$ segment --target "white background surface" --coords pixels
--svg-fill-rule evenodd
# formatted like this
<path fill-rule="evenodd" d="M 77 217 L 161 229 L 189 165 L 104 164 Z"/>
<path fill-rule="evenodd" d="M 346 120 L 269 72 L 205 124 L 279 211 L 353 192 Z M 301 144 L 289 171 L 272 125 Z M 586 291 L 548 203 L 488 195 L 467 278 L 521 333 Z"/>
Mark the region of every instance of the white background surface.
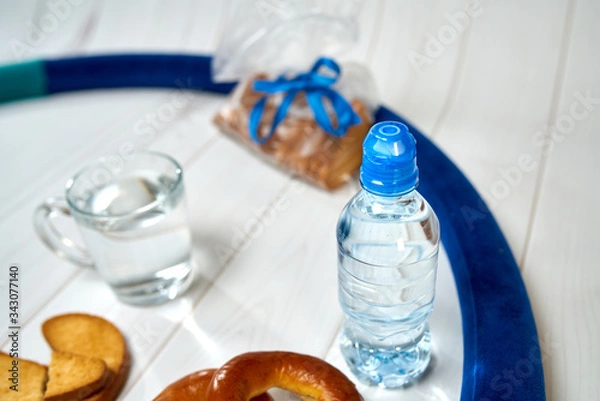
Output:
<path fill-rule="evenodd" d="M 23 336 L 22 351 L 24 356 L 47 363 L 50 354 L 38 330 L 42 321 L 56 313 L 79 310 L 100 314 L 117 323 L 128 337 L 136 361 L 121 399 L 134 400 L 152 399 L 167 383 L 198 368 L 217 366 L 235 354 L 255 349 L 287 349 L 319 355 L 342 367 L 334 340 L 341 316 L 336 299 L 334 228 L 338 212 L 357 187 L 353 184 L 332 195 L 297 184 L 290 177 L 266 165 L 217 132 L 209 120 L 225 100 L 220 96 L 195 94 L 187 106 L 148 137 L 137 137 L 134 127 L 172 99 L 172 90 L 114 90 L 65 94 L 47 99 L 12 103 L 0 106 L 0 161 L 3 189 L 0 194 L 0 264 L 19 263 L 21 267 Z M 490 205 L 512 248 L 528 288 L 542 344 L 548 400 L 598 400 L 600 284 L 598 234 L 600 192 L 598 188 L 600 103 L 580 105 L 579 96 L 600 99 L 600 54 L 598 50 L 600 3 L 593 0 L 480 1 L 477 14 L 452 28 L 452 15 L 467 9 L 464 1 L 427 2 L 370 0 L 360 16 L 361 39 L 351 58 L 368 64 L 375 76 L 383 103 L 407 117 L 425 132 L 457 163 Z M 194 289 L 183 299 L 152 310 L 120 306 L 94 273 L 78 269 L 50 254 L 35 237 L 30 219 L 33 209 L 44 197 L 61 194 L 66 180 L 79 168 L 98 156 L 117 151 L 123 143 L 170 153 L 183 164 L 201 277 Z M 22 58 L 123 51 L 168 51 L 206 53 L 214 49 L 221 33 L 229 1 L 81 1 L 53 30 L 32 43 L 30 32 L 51 10 L 45 1 L 0 1 L 0 62 L 12 62 Z M 461 358 L 460 323 L 448 266 L 442 263 L 434 327 L 438 363 L 422 383 L 404 392 L 367 392 L 370 399 L 458 400 Z M 251 224 L 257 213 L 263 215 L 263 227 L 253 235 L 235 236 Z M 289 207 L 268 220 L 270 206 L 285 196 Z M 417 53 L 431 56 L 419 70 L 408 59 Z M 431 38 L 446 34 L 445 42 L 432 53 Z M 28 43 L 27 54 L 15 49 L 15 42 Z"/>

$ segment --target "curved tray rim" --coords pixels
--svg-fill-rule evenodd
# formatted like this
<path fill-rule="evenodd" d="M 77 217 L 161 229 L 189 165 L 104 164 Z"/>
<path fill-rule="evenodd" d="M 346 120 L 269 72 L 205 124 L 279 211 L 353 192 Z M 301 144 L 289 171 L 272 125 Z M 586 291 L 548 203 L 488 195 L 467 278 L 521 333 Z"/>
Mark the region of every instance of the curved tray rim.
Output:
<path fill-rule="evenodd" d="M 461 401 L 489 401 L 500 398 L 520 401 L 545 400 L 545 391 L 541 352 L 533 313 L 519 269 L 507 242 L 491 212 L 470 182 L 451 160 L 409 121 L 382 105 L 376 112 L 376 121 L 395 120 L 406 124 L 417 140 L 420 171 L 420 191 L 432 205 L 440 219 L 442 239 L 450 261 L 460 302 L 463 330 L 464 356 Z M 160 54 L 114 54 L 45 60 L 35 60 L 22 63 L 0 66 L 0 102 L 78 90 L 131 87 L 155 87 L 189 89 L 225 94 L 230 92 L 236 83 L 216 83 L 212 80 L 210 55 Z"/>

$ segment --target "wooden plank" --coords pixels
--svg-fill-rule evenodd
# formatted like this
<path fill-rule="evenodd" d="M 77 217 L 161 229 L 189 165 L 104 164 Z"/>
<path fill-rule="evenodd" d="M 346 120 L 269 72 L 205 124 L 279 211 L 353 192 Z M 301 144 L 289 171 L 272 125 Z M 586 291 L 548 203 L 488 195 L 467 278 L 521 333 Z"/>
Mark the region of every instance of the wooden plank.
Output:
<path fill-rule="evenodd" d="M 93 95 L 75 94 L 57 97 L 43 101 L 23 102 L 6 105 L 0 109 L 0 125 L 5 130 L 1 140 L 2 166 L 18 173 L 5 176 L 7 191 L 2 193 L 2 220 L 0 224 L 0 239 L 2 243 L 0 258 L 4 263 L 20 263 L 24 290 L 29 295 L 21 310 L 23 323 L 44 304 L 77 272 L 77 268 L 51 254 L 35 235 L 32 219 L 34 208 L 49 196 L 63 196 L 66 180 L 82 167 L 101 155 L 117 151 L 121 145 L 136 138 L 132 128 L 137 119 L 143 116 L 142 112 L 152 111 L 157 98 L 164 96 L 162 91 L 151 96 L 122 92 L 119 100 L 114 100 L 114 94 L 106 93 Z M 123 106 L 125 113 L 112 109 L 117 105 Z M 77 233 L 70 230 L 69 235 Z"/>
<path fill-rule="evenodd" d="M 3 7 L 2 36 L 4 46 L 0 47 L 0 60 L 7 62 L 14 62 L 27 59 L 43 57 L 52 57 L 77 51 L 93 25 L 98 2 L 86 1 L 77 2 L 61 1 L 21 1 L 12 3 Z"/>
<path fill-rule="evenodd" d="M 62 95 L 56 95 L 51 98 L 5 104 L 0 110 L 0 126 L 4 134 L 0 140 L 0 155 L 3 165 L 9 166 L 20 174 L 9 175 L 5 180 L 6 190 L 0 196 L 0 216 L 5 216 L 33 195 L 42 192 L 45 186 L 60 179 L 64 184 L 69 176 L 90 160 L 98 157 L 116 142 L 124 142 L 124 138 L 135 138 L 134 125 L 148 113 L 153 111 L 164 102 L 165 91 L 136 91 L 121 90 L 89 93 L 74 93 Z M 27 146 L 27 152 L 22 151 Z"/>
<path fill-rule="evenodd" d="M 216 281 L 200 301 L 192 315 L 185 318 L 181 326 L 147 369 L 144 374 L 125 395 L 125 399 L 150 399 L 169 383 L 186 374 L 199 369 L 219 366 L 234 355 L 253 350 L 285 349 L 324 357 L 334 339 L 342 317 L 337 301 L 336 252 L 330 241 L 335 241 L 335 223 L 340 210 L 348 198 L 349 193 L 340 193 L 332 197 L 317 190 L 293 186 L 282 196 L 289 197 L 290 208 L 273 215 L 273 225 L 266 226 L 260 234 Z M 444 253 L 441 258 L 436 311 L 431 319 L 432 329 L 437 335 L 434 340 L 435 354 L 435 370 L 427 380 L 406 393 L 388 392 L 388 398 L 406 394 L 407 399 L 429 399 L 435 386 L 431 386 L 432 382 L 443 381 L 444 385 L 441 391 L 451 399 L 459 393 L 462 374 L 462 344 L 456 339 L 461 337 L 460 310 L 447 259 Z M 343 362 L 336 353 L 337 345 L 326 359 L 347 372 Z M 361 391 L 368 401 L 386 394 L 361 386 Z M 281 238 L 294 238 L 289 241 L 281 241 Z"/>
<path fill-rule="evenodd" d="M 79 149 L 86 148 L 89 141 L 97 147 L 97 141 L 107 141 L 106 135 L 100 136 L 97 131 L 105 131 L 109 127 L 89 127 L 88 107 L 93 106 L 93 113 L 98 113 L 97 108 L 112 108 L 123 114 L 132 111 L 136 114 L 136 120 L 143 117 L 144 107 L 139 107 L 140 103 L 156 109 L 157 98 L 165 92 L 155 92 L 147 91 L 142 95 L 138 91 L 119 91 L 119 93 L 135 93 L 125 101 L 123 94 L 118 99 L 114 98 L 115 92 L 104 92 L 91 99 L 81 94 L 64 95 L 52 100 L 53 104 L 44 99 L 44 108 L 37 102 L 23 102 L 4 106 L 0 112 L 0 123 L 5 124 L 2 131 L 10 134 L 2 137 L 3 161 L 19 169 L 23 173 L 18 176 L 12 176 L 15 182 L 7 182 L 8 190 L 4 193 L 12 199 L 0 199 L 0 216 L 4 207 L 20 203 L 20 198 L 15 199 L 15 194 L 27 197 L 19 185 L 25 184 L 34 177 L 41 178 L 45 181 L 51 180 L 50 176 L 40 177 L 40 171 L 44 174 L 55 174 L 55 163 L 48 160 L 54 157 L 60 163 L 79 153 Z M 93 35 L 103 37 L 109 43 L 114 43 L 114 24 L 119 22 L 118 18 L 129 18 L 128 29 L 119 30 L 119 39 L 132 46 L 136 45 L 136 39 L 126 40 L 128 36 L 139 32 L 139 26 L 131 22 L 139 20 L 139 7 L 128 8 L 119 2 L 106 2 L 98 21 L 98 31 Z M 205 48 L 212 46 L 215 38 L 214 25 L 215 18 L 207 14 L 203 14 L 192 20 L 207 30 L 196 38 L 196 45 Z M 65 115 L 69 115 L 69 122 L 75 132 L 65 129 L 50 135 L 39 136 L 46 126 L 40 127 L 36 124 L 41 121 L 52 126 L 59 126 L 65 119 Z M 162 16 L 167 3 L 159 3 L 149 22 L 148 30 L 153 32 L 152 23 L 165 20 Z M 33 151 L 26 154 L 32 158 L 16 157 L 17 149 L 21 149 L 24 143 L 35 146 Z M 99 113 L 100 125 L 112 123 L 115 115 L 108 111 Z M 47 150 L 51 141 L 61 141 L 64 146 L 56 146 L 56 154 L 49 154 Z M 100 44 L 93 40 L 86 46 L 87 50 L 98 51 Z M 186 15 L 185 9 L 177 8 L 169 3 L 168 10 Z M 180 43 L 183 38 L 168 37 L 169 43 Z M 90 105 L 95 99 L 99 99 L 99 104 Z M 166 99 L 159 99 L 160 104 L 169 101 Z M 111 35 L 103 31 L 110 28 Z M 144 10 L 152 10 L 154 7 L 145 7 Z M 28 124 L 23 128 L 23 120 Z M 139 121 L 132 121 L 132 126 Z M 25 117 L 21 113 L 30 114 Z M 77 99 L 74 103 L 72 97 Z"/>
<path fill-rule="evenodd" d="M 550 353 L 546 365 L 549 399 L 598 399 L 592 379 L 598 372 L 598 354 L 593 352 L 593 339 L 599 331 L 593 316 L 598 315 L 594 277 L 587 272 L 599 255 L 594 250 L 590 221 L 599 221 L 591 203 L 599 198 L 590 185 L 599 166 L 594 161 L 596 111 L 578 125 L 555 149 L 548 160 L 537 208 L 533 205 L 537 166 L 517 180 L 520 156 L 530 154 L 534 163 L 541 163 L 541 148 L 531 141 L 548 121 L 556 76 L 565 19 L 569 14 L 566 1 L 551 3 L 482 3 L 484 9 L 419 75 L 407 57 L 411 50 L 423 52 L 430 34 L 436 36 L 445 25 L 452 25 L 447 15 L 464 11 L 464 2 L 431 5 L 387 1 L 382 9 L 370 6 L 360 18 L 371 25 L 374 39 L 360 43 L 359 58 L 368 58 L 376 74 L 383 101 L 410 118 L 434 137 L 468 174 L 492 206 L 517 256 L 525 260 L 524 271 L 543 341 L 550 335 Z M 201 285 L 180 302 L 147 313 L 105 302 L 112 296 L 93 274 L 63 265 L 43 249 L 30 230 L 30 212 L 39 199 L 58 192 L 71 171 L 97 155 L 106 153 L 131 136 L 131 126 L 168 100 L 167 92 L 73 96 L 54 108 L 54 99 L 42 106 L 5 105 L 0 111 L 19 116 L 2 116 L 6 129 L 27 139 L 22 142 L 3 141 L 0 149 L 10 151 L 28 180 L 44 182 L 23 195 L 28 186 L 9 182 L 12 189 L 0 203 L 20 206 L 2 217 L 2 261 L 15 259 L 25 266 L 36 266 L 23 277 L 28 300 L 24 305 L 40 305 L 58 295 L 34 320 L 78 305 L 83 291 L 93 299 L 81 307 L 127 324 L 125 330 L 142 356 L 126 398 L 151 397 L 170 373 L 165 371 L 170 363 L 183 361 L 181 369 L 199 367 L 197 358 L 207 356 L 212 342 L 224 333 L 226 351 L 213 349 L 216 354 L 203 362 L 218 364 L 234 353 L 263 345 L 294 346 L 296 323 L 284 322 L 282 329 L 273 322 L 295 310 L 288 304 L 271 306 L 264 300 L 281 294 L 278 289 L 268 288 L 263 298 L 255 294 L 257 311 L 243 306 L 246 283 L 233 281 L 249 273 L 245 270 L 256 261 L 284 265 L 276 255 L 266 255 L 270 245 L 284 243 L 287 227 L 301 224 L 286 213 L 234 258 L 215 288 Z M 212 12 L 195 13 L 209 6 L 194 2 L 154 2 L 148 7 L 109 1 L 96 20 L 74 19 L 44 45 L 40 54 L 56 54 L 75 49 L 94 51 L 120 49 L 211 50 L 215 37 L 203 44 L 197 41 L 219 28 L 219 18 Z M 199 172 L 198 164 L 211 171 L 205 161 L 215 149 L 229 149 L 228 141 L 215 136 L 207 117 L 211 111 L 190 112 L 169 122 L 154 146 L 182 158 L 186 171 L 193 169 L 191 185 L 194 200 L 203 203 L 205 193 L 195 192 L 209 179 L 208 188 L 219 188 L 222 204 L 210 221 L 242 225 L 254 216 L 252 207 L 229 221 L 227 215 L 239 205 L 239 196 L 218 186 L 219 174 Z M 593 45 L 597 32 L 592 20 L 599 15 L 596 5 L 586 2 L 578 4 L 572 50 L 568 54 L 567 74 L 558 111 L 568 111 L 576 90 L 600 92 L 593 78 L 598 65 Z M 172 332 L 198 299 L 201 303 L 176 336 L 200 345 L 198 353 L 167 355 L 176 345 L 169 343 L 156 360 L 152 359 L 167 341 L 165 335 L 154 336 L 155 327 L 165 327 Z M 269 194 L 254 203 L 258 209 L 268 203 L 287 185 L 287 177 L 276 174 L 267 176 Z M 203 237 L 215 250 L 230 243 L 235 234 L 215 223 L 208 224 L 216 234 Z M 26 328 L 29 357 L 44 347 L 33 321 Z M 219 312 L 213 306 L 218 302 L 240 320 L 236 323 L 210 323 Z M 49 158 L 44 151 L 77 135 L 80 140 Z M 566 253 L 557 234 L 570 224 L 581 229 L 576 235 L 569 232 Z M 523 251 L 531 210 L 537 211 L 528 251 Z M 108 141 L 94 141 L 95 135 L 77 132 L 88 129 L 92 120 Z M 296 258 L 299 251 L 285 242 L 281 257 Z M 34 131 L 50 130 L 59 136 L 35 141 Z M 592 306 L 567 314 L 564 302 Z M 195 228 L 204 226 L 206 216 L 199 213 L 192 216 Z M 295 268 L 318 257 L 303 254 Z M 143 381 L 134 382 L 148 363 L 151 367 Z M 566 217 L 564 205 L 572 202 L 578 208 Z M 63 131 L 52 129 L 68 118 L 70 122 Z M 72 38 L 87 30 L 80 45 Z M 497 196 L 506 185 L 510 186 L 506 197 Z M 319 238 L 326 243 L 331 237 L 323 232 Z M 30 156 L 19 150 L 32 145 Z M 432 393 L 423 393 L 422 399 L 434 398 Z M 123 110 L 116 119 L 111 109 Z M 570 268 L 561 273 L 555 270 L 564 265 Z M 247 281 L 262 290 L 251 276 Z M 313 346 L 300 345 L 300 349 L 311 351 Z M 432 374 L 447 372 L 439 366 Z M 375 27 L 382 16 L 381 32 Z M 64 286 L 76 274 L 75 283 Z M 453 346 L 440 344 L 440 351 Z M 312 194 L 306 202 L 317 202 Z M 25 9 L 33 3 L 22 2 Z"/>
<path fill-rule="evenodd" d="M 134 123 L 130 121 L 125 124 L 128 130 L 118 129 L 119 136 L 114 138 L 112 143 L 103 144 L 94 150 L 94 154 L 86 156 L 69 166 L 80 163 L 63 178 L 44 188 L 25 201 L 22 207 L 3 220 L 0 226 L 0 236 L 3 242 L 1 259 L 5 261 L 14 261 L 22 264 L 23 284 L 32 289 L 28 301 L 23 306 L 22 313 L 26 320 L 56 292 L 64 280 L 72 276 L 78 270 L 50 253 L 36 237 L 31 220 L 34 207 L 48 196 L 59 195 L 63 192 L 66 179 L 83 165 L 102 154 L 111 154 L 119 149 L 123 144 L 130 143 L 141 149 L 147 148 L 146 140 L 154 141 L 149 148 L 169 153 L 179 160 L 187 171 L 188 164 L 198 157 L 197 153 L 202 151 L 203 147 L 216 138 L 217 132 L 210 122 L 210 118 L 223 101 L 222 97 L 211 95 L 194 95 L 188 111 L 181 115 L 177 122 L 173 122 L 152 134 L 139 138 L 129 129 Z M 78 233 L 75 229 L 66 233 L 77 238 Z M 127 132 L 121 136 L 120 132 Z"/>
<path fill-rule="evenodd" d="M 598 129 L 600 125 L 600 82 L 597 77 L 600 66 L 600 55 L 596 49 L 600 33 L 597 21 L 600 16 L 600 5 L 596 1 L 581 0 L 572 4 L 573 19 L 570 26 L 570 34 L 564 57 L 564 77 L 561 81 L 552 120 L 543 142 L 548 151 L 533 223 L 526 254 L 523 273 L 534 309 L 541 340 L 548 400 L 589 400 L 600 399 L 600 392 L 597 382 L 600 371 L 600 350 L 597 345 L 600 328 L 599 270 L 600 250 L 597 244 L 600 194 L 597 184 L 600 164 L 597 154 L 600 144 Z"/>
<path fill-rule="evenodd" d="M 225 32 L 223 31 L 225 23 L 231 4 L 231 0 L 223 0 L 217 3 L 204 0 L 202 1 L 193 1 L 191 5 L 182 11 L 188 16 L 186 19 L 186 26 L 182 32 L 181 45 L 181 50 L 193 53 L 212 53 L 216 47 L 221 37 Z M 205 42 L 206 37 L 210 37 L 212 42 L 208 43 Z M 202 23 L 197 22 L 201 19 Z"/>
<path fill-rule="evenodd" d="M 465 57 L 461 53 L 466 44 L 474 17 L 465 18 L 462 30 L 444 45 L 436 47 L 437 37 L 444 33 L 445 26 L 451 26 L 448 15 L 467 14 L 465 1 L 455 0 L 432 4 L 427 2 L 402 2 L 391 0 L 383 1 L 382 19 L 374 33 L 374 41 L 366 60 L 374 76 L 381 101 L 411 120 L 430 135 L 443 109 L 457 69 L 460 70 L 460 60 Z M 365 7 L 372 7 L 371 2 L 366 2 Z"/>
<path fill-rule="evenodd" d="M 221 96 L 189 94 L 188 103 L 171 118 L 160 118 L 157 130 L 151 127 L 149 114 L 160 114 L 162 109 L 168 105 L 176 91 L 154 90 L 120 90 L 97 92 L 77 93 L 55 96 L 51 99 L 22 102 L 5 105 L 0 109 L 0 124 L 3 134 L 0 148 L 2 164 L 20 173 L 10 175 L 4 180 L 7 190 L 2 193 L 0 212 L 4 218 L 0 226 L 0 237 L 2 241 L 1 260 L 23 263 L 22 272 L 25 289 L 31 288 L 31 296 L 22 311 L 25 321 L 31 316 L 64 286 L 66 281 L 81 273 L 69 264 L 57 258 L 44 248 L 33 232 L 31 216 L 34 209 L 44 198 L 62 194 L 67 179 L 83 166 L 102 155 L 117 153 L 124 146 L 133 144 L 136 149 L 143 149 L 162 138 L 156 148 L 182 158 L 182 162 L 193 161 L 195 154 L 217 134 L 209 121 L 223 100 Z M 196 38 L 196 46 L 211 46 L 215 35 L 208 31 Z M 213 22 L 209 15 L 204 15 L 195 20 L 200 24 Z M 130 29 L 136 30 L 135 24 L 130 24 Z M 28 152 L 22 152 L 23 147 L 28 147 Z M 57 128 L 47 133 L 49 127 Z M 95 50 L 93 43 L 88 48 Z M 29 252 L 23 252 L 26 246 Z"/>
<path fill-rule="evenodd" d="M 31 1 L 23 1 L 19 2 L 15 2 L 9 7 L 3 7 L 2 36 L 3 40 L 3 44 L 0 48 L 0 59 L 2 63 L 7 63 L 19 60 L 23 58 L 29 49 L 26 47 L 27 43 L 25 35 L 26 23 L 35 12 L 36 7 L 36 3 Z"/>
<path fill-rule="evenodd" d="M 135 122 L 130 120 L 117 127 L 109 143 L 99 142 L 95 148 L 74 161 L 66 164 L 72 171 L 66 170 L 64 178 L 43 186 L 23 203 L 0 224 L 0 237 L 3 241 L 2 260 L 22 263 L 23 284 L 27 288 L 31 288 L 31 298 L 22 306 L 23 322 L 28 319 L 57 292 L 64 282 L 75 275 L 78 269 L 54 255 L 44 247 L 35 234 L 31 219 L 34 208 L 46 197 L 63 195 L 65 181 L 82 166 L 102 155 L 109 154 L 117 155 L 120 148 L 127 144 L 136 149 L 153 149 L 169 153 L 183 164 L 184 169 L 198 157 L 197 153 L 202 151 L 203 147 L 213 142 L 218 132 L 209 120 L 224 100 L 222 96 L 199 94 L 191 94 L 190 103 L 177 120 L 165 124 L 161 129 L 139 136 L 131 129 Z M 78 231 L 66 225 L 66 234 L 78 240 Z M 166 103 L 159 103 L 146 111 L 152 112 Z M 47 277 L 51 271 L 53 276 Z"/>
<path fill-rule="evenodd" d="M 23 350 L 23 356 L 47 362 L 50 351 L 40 337 L 38 329 L 43 321 L 52 315 L 75 310 L 98 314 L 113 320 L 134 342 L 136 349 L 136 362 L 132 377 L 139 377 L 146 365 L 185 316 L 189 313 L 189 309 L 206 290 L 212 281 L 245 246 L 253 232 L 253 225 L 246 223 L 257 218 L 255 214 L 267 213 L 266 205 L 271 205 L 275 196 L 289 181 L 289 176 L 262 162 L 241 147 L 222 137 L 212 145 L 212 151 L 203 153 L 193 164 L 187 166 L 185 179 L 192 231 L 194 235 L 194 250 L 199 272 L 197 283 L 189 293 L 176 302 L 154 308 L 135 308 L 119 303 L 111 292 L 94 271 L 86 270 L 76 275 L 35 313 L 32 318 L 23 325 L 22 343 L 28 345 Z M 142 335 L 140 326 L 148 326 L 159 333 L 151 340 L 135 340 Z M 263 184 L 257 187 L 255 177 L 260 177 Z M 41 290 L 43 285 L 37 282 L 34 287 Z M 245 199 L 242 205 L 238 199 Z"/>
<path fill-rule="evenodd" d="M 116 0 L 105 0 L 105 4 L 101 11 L 96 29 L 86 47 L 87 51 L 102 52 L 124 52 L 129 51 L 140 52 L 193 51 L 197 53 L 204 53 L 213 49 L 217 38 L 220 14 L 226 3 L 206 0 L 198 1 L 187 0 L 174 2 L 166 2 L 158 0 L 145 1 L 142 8 L 138 2 L 124 2 Z"/>
<path fill-rule="evenodd" d="M 521 260 L 533 201 L 536 164 L 540 156 L 540 149 L 531 143 L 536 132 L 544 127 L 550 112 L 550 106 L 560 53 L 556 43 L 560 43 L 564 30 L 567 0 L 549 3 L 540 0 L 518 4 L 504 2 L 482 3 L 481 15 L 473 21 L 463 70 L 458 77 L 460 81 L 447 106 L 448 111 L 438 123 L 434 137 L 444 150 L 468 176 L 493 211 L 517 259 Z M 532 30 L 532 20 L 536 21 Z"/>
<path fill-rule="evenodd" d="M 70 160 L 73 155 L 81 154 L 80 149 L 87 148 L 92 144 L 98 147 L 98 141 L 107 141 L 104 124 L 109 125 L 114 121 L 114 114 L 110 111 L 97 112 L 99 107 L 116 110 L 124 115 L 128 113 L 135 114 L 135 119 L 127 129 L 132 130 L 140 118 L 147 118 L 143 105 L 148 108 L 157 108 L 157 100 L 161 104 L 169 101 L 160 97 L 165 91 L 145 91 L 144 95 L 137 91 L 119 91 L 119 93 L 133 93 L 128 99 L 122 94 L 115 100 L 115 91 L 102 93 L 93 98 L 89 98 L 84 94 L 72 94 L 56 97 L 51 102 L 43 99 L 44 107 L 40 107 L 40 102 L 24 102 L 7 105 L 0 110 L 0 124 L 4 124 L 3 131 L 10 134 L 2 137 L 3 161 L 19 169 L 23 174 L 12 176 L 13 182 L 9 180 L 5 198 L 0 200 L 0 216 L 4 208 L 20 203 L 22 198 L 15 198 L 15 194 L 22 197 L 28 196 L 20 189 L 34 177 L 48 181 L 56 175 L 55 160 L 59 163 Z M 139 7 L 128 8 L 119 2 L 107 2 L 98 19 L 98 27 L 93 37 L 102 37 L 109 45 L 114 43 L 114 24 L 129 17 L 127 28 L 118 31 L 119 39 L 130 46 L 136 46 L 137 42 L 134 35 L 140 31 L 140 27 L 132 21 L 139 21 Z M 215 42 L 215 19 L 204 13 L 191 21 L 206 29 L 196 37 L 195 45 L 201 48 L 210 48 Z M 69 116 L 68 120 L 74 132 L 67 128 L 53 134 L 40 136 L 48 124 L 59 127 L 65 120 L 65 115 Z M 165 20 L 162 16 L 167 3 L 160 3 L 148 23 L 148 32 L 154 32 L 152 23 Z M 27 153 L 31 158 L 17 156 L 17 149 L 21 149 L 24 143 L 34 146 L 33 151 Z M 100 127 L 89 128 L 89 109 L 92 114 L 98 113 Z M 100 51 L 102 44 L 93 39 L 85 48 L 89 51 Z M 47 151 L 51 141 L 61 141 L 63 146 L 56 146 L 56 151 L 51 154 Z M 168 10 L 185 15 L 184 9 L 178 8 L 169 3 Z M 174 36 L 167 38 L 170 43 L 182 43 L 182 38 Z M 42 127 L 38 127 L 38 122 L 45 122 Z M 143 10 L 153 10 L 151 6 Z M 97 131 L 101 131 L 103 135 L 99 136 Z M 39 174 L 51 174 L 42 177 Z M 91 103 L 98 99 L 98 104 Z M 172 123 L 171 119 L 165 123 Z M 134 38 L 128 39 L 132 34 Z M 35 189 L 30 186 L 30 191 Z"/>
<path fill-rule="evenodd" d="M 277 349 L 292 350 L 320 356 L 324 355 L 339 324 L 341 313 L 337 303 L 337 283 L 335 233 L 335 225 L 339 212 L 353 190 L 348 188 L 333 195 L 295 182 L 286 189 L 253 239 L 217 279 L 198 304 L 147 369 L 143 380 L 133 380 L 125 399 L 150 399 L 171 381 L 200 368 L 219 366 L 234 355 L 253 350 Z M 190 344 L 189 348 L 180 345 Z"/>
<path fill-rule="evenodd" d="M 145 1 L 142 8 L 138 2 L 122 2 L 114 0 L 105 0 L 98 16 L 98 20 L 89 40 L 86 44 L 86 49 L 97 53 L 108 52 L 124 52 L 151 48 L 154 44 L 148 40 L 154 29 L 154 24 L 161 18 L 157 14 L 161 1 L 157 0 Z M 178 27 L 174 25 L 173 29 L 162 32 L 167 36 L 171 35 L 171 39 L 178 38 Z"/>
<path fill-rule="evenodd" d="M 372 53 L 376 44 L 381 22 L 382 22 L 384 5 L 383 0 L 375 0 L 361 6 L 356 22 L 358 31 L 358 39 L 355 45 L 354 45 L 344 53 L 337 55 L 333 55 L 338 59 L 342 61 L 356 61 L 365 65 Z"/>

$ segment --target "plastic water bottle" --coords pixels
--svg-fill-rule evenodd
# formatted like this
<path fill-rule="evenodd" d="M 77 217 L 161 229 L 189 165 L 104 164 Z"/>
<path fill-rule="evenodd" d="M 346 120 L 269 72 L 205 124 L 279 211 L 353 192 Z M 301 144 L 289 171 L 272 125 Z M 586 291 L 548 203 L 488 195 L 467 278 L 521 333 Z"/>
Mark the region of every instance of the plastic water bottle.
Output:
<path fill-rule="evenodd" d="M 337 228 L 338 251 L 339 301 L 346 316 L 340 338 L 341 351 L 352 372 L 363 382 L 387 388 L 400 387 L 412 382 L 424 372 L 431 358 L 431 341 L 427 320 L 432 311 L 435 289 L 439 243 L 439 225 L 436 215 L 424 198 L 415 189 L 418 183 L 418 170 L 416 164 L 416 142 L 406 126 L 398 122 L 379 122 L 372 127 L 363 144 L 363 158 L 360 174 L 362 190 L 354 196 L 341 213 Z"/>

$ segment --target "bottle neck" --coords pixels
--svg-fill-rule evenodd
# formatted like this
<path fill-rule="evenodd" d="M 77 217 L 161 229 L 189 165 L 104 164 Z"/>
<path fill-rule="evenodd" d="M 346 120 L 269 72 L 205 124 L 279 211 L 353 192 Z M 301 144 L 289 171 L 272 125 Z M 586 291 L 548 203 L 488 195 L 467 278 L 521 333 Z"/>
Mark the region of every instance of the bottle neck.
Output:
<path fill-rule="evenodd" d="M 375 194 L 363 188 L 362 190 L 364 194 L 365 198 L 376 203 L 383 204 L 392 204 L 405 203 L 415 199 L 418 195 L 418 192 L 414 189 L 406 193 L 399 196 L 384 196 Z"/>
<path fill-rule="evenodd" d="M 418 192 L 414 189 L 407 193 L 397 196 L 383 196 L 374 194 L 363 188 L 361 196 L 364 201 L 364 205 L 370 205 L 369 209 L 376 214 L 411 215 L 418 212 L 422 205 L 423 199 Z"/>

